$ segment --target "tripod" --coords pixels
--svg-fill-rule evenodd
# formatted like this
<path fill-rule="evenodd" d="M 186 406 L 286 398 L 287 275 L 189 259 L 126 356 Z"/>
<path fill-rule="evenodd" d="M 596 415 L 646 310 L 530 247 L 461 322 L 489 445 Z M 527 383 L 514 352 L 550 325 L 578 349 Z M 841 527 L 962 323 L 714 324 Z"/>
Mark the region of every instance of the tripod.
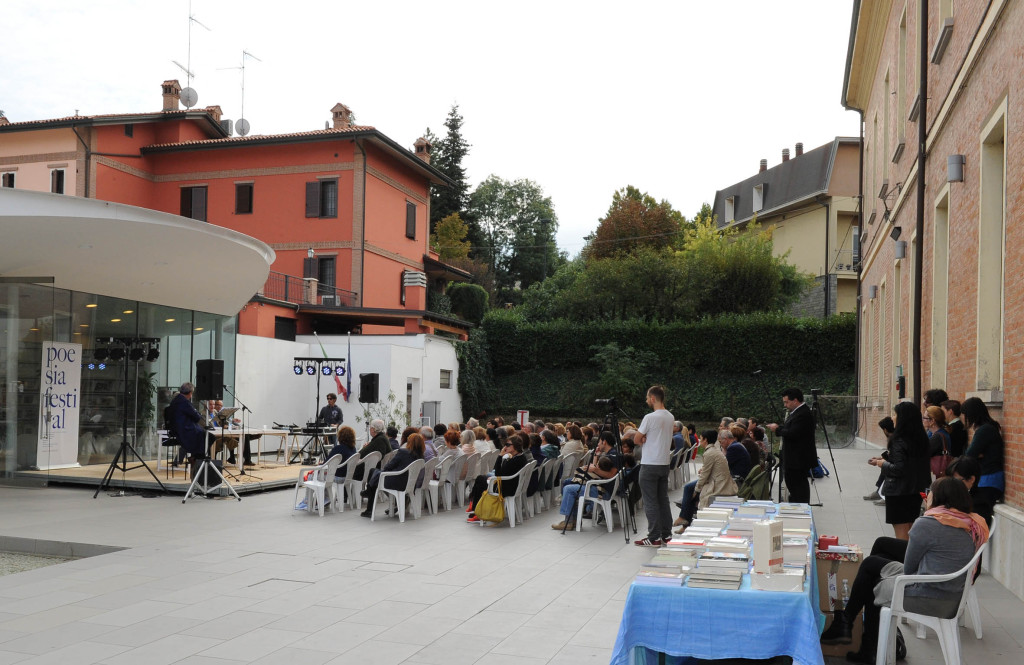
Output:
<path fill-rule="evenodd" d="M 226 487 L 231 494 L 240 502 L 241 498 L 231 485 L 227 482 L 207 453 L 193 473 L 193 479 L 182 501 L 183 504 L 197 492 L 202 493 L 205 497 L 210 498 L 210 493 L 222 487 Z M 212 482 L 211 475 L 216 477 L 219 482 Z"/>
<path fill-rule="evenodd" d="M 764 382 L 761 369 L 752 372 L 752 376 L 757 377 L 759 384 L 765 393 L 766 398 L 770 409 L 775 417 L 775 422 L 783 422 L 774 400 L 770 392 Z M 772 465 L 769 483 L 769 488 L 773 485 L 781 469 L 784 469 L 784 458 L 782 449 L 780 446 L 778 463 Z M 768 430 L 770 450 L 774 450 L 774 431 Z M 782 503 L 782 482 L 779 478 L 778 489 L 778 503 Z M 768 463 L 772 463 L 771 458 Z"/>
<path fill-rule="evenodd" d="M 145 468 L 157 483 L 162 490 L 166 492 L 166 488 L 128 440 L 128 400 L 130 392 L 129 387 L 128 360 L 124 359 L 124 403 L 122 423 L 122 441 L 117 453 L 112 461 L 94 495 L 94 499 L 98 496 L 99 492 L 109 488 L 114 471 L 119 469 L 123 474 L 130 470 Z M 129 451 L 139 463 L 133 466 L 129 466 Z M 118 496 L 125 496 L 123 487 Z"/>
<path fill-rule="evenodd" d="M 251 414 L 251 410 L 243 403 L 239 400 L 237 396 L 227 385 L 222 385 L 223 389 L 240 405 L 242 410 L 241 427 L 239 447 L 241 448 L 243 459 L 246 450 L 248 450 L 251 457 L 251 441 L 246 433 L 246 411 Z M 244 458 L 240 474 L 243 476 L 247 475 L 257 481 L 261 481 L 261 478 L 245 471 Z M 262 437 L 262 429 L 261 434 L 256 436 L 256 438 Z M 236 455 L 239 454 L 236 450 Z"/>
<path fill-rule="evenodd" d="M 825 438 L 826 445 L 829 451 L 832 468 L 835 471 L 837 486 L 841 494 L 841 485 L 828 433 L 820 407 L 819 402 L 821 391 L 812 388 L 811 393 L 812 397 L 811 404 L 811 408 L 815 418 L 815 422 L 820 426 Z M 815 479 L 812 475 L 811 482 L 812 486 L 815 486 L 815 492 L 819 499 L 818 504 L 811 504 L 820 506 L 822 505 L 815 484 Z"/>

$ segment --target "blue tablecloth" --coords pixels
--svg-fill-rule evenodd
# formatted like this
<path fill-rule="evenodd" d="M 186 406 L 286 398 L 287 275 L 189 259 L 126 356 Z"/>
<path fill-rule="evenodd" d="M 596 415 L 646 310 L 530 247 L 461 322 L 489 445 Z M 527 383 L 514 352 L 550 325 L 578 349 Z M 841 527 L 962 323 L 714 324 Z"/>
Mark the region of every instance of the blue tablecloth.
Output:
<path fill-rule="evenodd" d="M 819 610 L 815 560 L 813 555 L 803 593 L 762 591 L 750 588 L 749 576 L 744 576 L 740 590 L 708 589 L 633 583 L 628 594 L 611 661 L 612 665 L 643 665 L 648 655 L 644 648 L 673 656 L 689 656 L 707 659 L 740 658 L 765 659 L 786 654 L 802 665 L 824 665 L 819 638 L 825 619 Z"/>

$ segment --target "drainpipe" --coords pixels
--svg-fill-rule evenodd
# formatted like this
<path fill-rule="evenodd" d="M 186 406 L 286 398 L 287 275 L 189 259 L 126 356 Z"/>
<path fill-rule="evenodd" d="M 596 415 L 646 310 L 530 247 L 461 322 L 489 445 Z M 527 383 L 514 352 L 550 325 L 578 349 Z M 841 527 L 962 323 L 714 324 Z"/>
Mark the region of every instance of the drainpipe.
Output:
<path fill-rule="evenodd" d="M 84 179 L 85 183 L 84 188 L 84 197 L 89 198 L 90 180 L 90 167 L 92 152 L 89 146 L 77 130 L 77 126 L 73 125 L 71 127 L 76 136 L 81 143 L 85 151 L 85 174 Z"/>
<path fill-rule="evenodd" d="M 367 155 L 360 141 L 356 140 L 355 144 L 359 149 L 363 158 L 362 181 L 361 229 L 361 249 L 359 288 L 360 307 L 365 306 L 364 296 L 365 296 L 364 284 L 365 272 L 365 250 L 366 242 L 365 238 L 366 220 L 366 208 L 365 210 L 366 193 Z"/>
<path fill-rule="evenodd" d="M 830 203 L 825 202 L 820 204 L 824 207 L 825 213 L 825 249 L 824 292 L 824 311 L 823 318 L 827 318 L 830 313 L 830 273 L 831 275 L 829 248 L 830 222 Z"/>
<path fill-rule="evenodd" d="M 928 78 L 928 0 L 920 0 L 919 37 L 919 69 L 920 75 L 919 88 L 920 110 L 918 118 L 918 150 L 916 230 L 916 239 L 914 255 L 914 273 L 913 277 L 915 286 L 912 306 L 915 325 L 915 334 L 912 343 L 912 356 L 911 360 L 914 389 L 912 398 L 915 404 L 921 404 L 921 324 L 922 320 L 923 254 L 925 199 L 925 185 L 926 161 Z"/>
<path fill-rule="evenodd" d="M 855 392 L 859 400 L 861 383 L 861 339 L 862 309 L 861 305 L 862 293 L 862 259 L 863 249 L 858 242 L 860 249 L 855 265 L 857 290 L 855 301 L 856 307 L 855 315 L 856 319 L 855 380 Z M 864 209 L 863 182 L 864 162 L 864 114 L 863 110 L 858 110 L 859 118 L 859 158 L 858 181 L 858 233 L 863 233 Z"/>

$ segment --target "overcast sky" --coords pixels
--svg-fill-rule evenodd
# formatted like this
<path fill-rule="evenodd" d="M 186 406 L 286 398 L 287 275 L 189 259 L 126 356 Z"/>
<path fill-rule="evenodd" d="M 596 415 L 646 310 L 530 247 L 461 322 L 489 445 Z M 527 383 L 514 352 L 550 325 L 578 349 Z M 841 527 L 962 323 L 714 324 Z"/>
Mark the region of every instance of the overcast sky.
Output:
<path fill-rule="evenodd" d="M 187 77 L 172 61 L 191 66 L 200 106 L 219 104 L 228 119 L 241 116 L 240 66 L 243 48 L 260 59 L 245 62 L 245 114 L 255 135 L 322 129 L 336 101 L 352 107 L 359 123 L 372 125 L 407 148 L 429 127 L 439 135 L 451 104 L 457 103 L 465 120 L 463 135 L 472 145 L 466 165 L 473 186 L 492 173 L 506 179 L 531 178 L 552 198 L 559 221 L 558 246 L 575 256 L 606 210 L 616 189 L 630 184 L 670 203 L 690 218 L 719 189 L 755 174 L 761 157 L 777 165 L 782 149 L 802 140 L 807 151 L 840 135 L 857 136 L 857 115 L 839 106 L 853 0 L 567 1 L 472 2 L 192 0 L 192 13 L 209 31 L 193 23 L 189 58 L 189 0 L 4 0 L 0 20 L 0 107 L 12 121 L 90 114 L 159 111 L 162 80 Z"/>

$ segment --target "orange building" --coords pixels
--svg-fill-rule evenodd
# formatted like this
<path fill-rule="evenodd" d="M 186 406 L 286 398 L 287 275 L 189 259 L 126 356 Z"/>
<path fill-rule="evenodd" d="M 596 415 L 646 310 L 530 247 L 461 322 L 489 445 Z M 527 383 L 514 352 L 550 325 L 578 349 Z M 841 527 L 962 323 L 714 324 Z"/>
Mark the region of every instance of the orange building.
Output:
<path fill-rule="evenodd" d="M 178 81 L 163 82 L 163 110 L 151 113 L 85 116 L 12 123 L 0 117 L 0 172 L 3 186 L 51 191 L 129 204 L 194 218 L 250 235 L 271 245 L 277 257 L 266 285 L 239 314 L 239 333 L 288 339 L 304 333 L 430 333 L 443 330 L 464 339 L 470 324 L 428 308 L 428 288 L 470 276 L 441 262 L 429 250 L 429 189 L 450 184 L 445 176 L 429 164 L 431 144 L 420 138 L 411 152 L 372 127 L 351 124 L 351 110 L 339 103 L 332 110 L 333 126 L 321 130 L 277 135 L 231 136 L 231 122 L 222 119 L 220 106 L 182 111 Z M 183 248 L 155 248 L 159 251 L 188 251 Z"/>

